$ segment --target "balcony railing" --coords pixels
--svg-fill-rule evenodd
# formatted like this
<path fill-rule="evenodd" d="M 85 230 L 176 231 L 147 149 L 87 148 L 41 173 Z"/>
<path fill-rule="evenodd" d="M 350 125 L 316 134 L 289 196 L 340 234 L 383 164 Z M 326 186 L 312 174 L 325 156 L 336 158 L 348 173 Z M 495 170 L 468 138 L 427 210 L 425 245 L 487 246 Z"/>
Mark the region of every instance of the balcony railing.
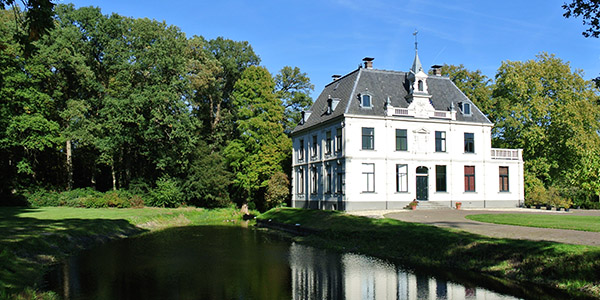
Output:
<path fill-rule="evenodd" d="M 491 148 L 491 157 L 492 159 L 505 160 L 520 160 L 521 158 L 522 149 L 497 149 L 493 148 L 492 150 Z"/>
<path fill-rule="evenodd" d="M 394 116 L 415 116 L 415 112 L 410 110 L 406 108 L 388 108 L 388 113 L 389 113 Z M 452 112 L 448 111 L 437 110 L 435 111 L 430 111 L 427 115 L 431 118 L 433 118 L 452 119 Z"/>

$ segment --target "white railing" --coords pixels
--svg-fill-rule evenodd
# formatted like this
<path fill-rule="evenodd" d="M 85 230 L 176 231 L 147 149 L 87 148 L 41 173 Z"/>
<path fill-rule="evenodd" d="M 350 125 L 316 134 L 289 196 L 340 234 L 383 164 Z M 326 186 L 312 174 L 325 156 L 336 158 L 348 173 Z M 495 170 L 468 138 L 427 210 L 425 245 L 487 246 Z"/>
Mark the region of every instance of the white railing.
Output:
<path fill-rule="evenodd" d="M 493 149 L 495 148 L 491 149 L 491 159 L 508 160 L 520 160 L 521 158 L 521 149 Z"/>
<path fill-rule="evenodd" d="M 391 112 L 393 116 L 414 116 L 416 112 L 410 110 L 406 108 L 393 108 Z M 445 111 L 435 110 L 437 111 L 433 111 L 433 113 L 429 112 L 429 117 L 437 118 L 452 119 L 452 115 L 450 111 Z"/>
<path fill-rule="evenodd" d="M 394 115 L 408 116 L 409 114 L 409 113 L 408 109 L 404 108 L 395 108 L 394 111 Z"/>

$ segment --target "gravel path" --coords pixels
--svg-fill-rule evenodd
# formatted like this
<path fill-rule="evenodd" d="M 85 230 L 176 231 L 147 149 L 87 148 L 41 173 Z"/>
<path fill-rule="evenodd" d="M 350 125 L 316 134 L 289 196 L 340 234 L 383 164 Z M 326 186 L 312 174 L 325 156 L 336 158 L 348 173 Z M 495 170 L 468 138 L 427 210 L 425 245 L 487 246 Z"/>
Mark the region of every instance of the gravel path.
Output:
<path fill-rule="evenodd" d="M 596 216 L 600 216 L 600 210 L 573 210 L 570 212 L 552 212 L 534 209 L 505 209 L 469 210 L 471 209 L 459 210 L 449 209 L 447 210 L 418 210 L 412 211 L 408 210 L 396 211 L 372 211 L 350 212 L 352 214 L 373 217 L 384 217 L 396 219 L 409 222 L 415 222 L 457 229 L 492 237 L 549 241 L 572 244 L 600 246 L 600 232 L 588 232 L 571 230 L 539 228 L 485 223 L 466 219 L 465 216 L 473 214 L 494 214 L 507 213 L 530 214 L 563 214 Z"/>

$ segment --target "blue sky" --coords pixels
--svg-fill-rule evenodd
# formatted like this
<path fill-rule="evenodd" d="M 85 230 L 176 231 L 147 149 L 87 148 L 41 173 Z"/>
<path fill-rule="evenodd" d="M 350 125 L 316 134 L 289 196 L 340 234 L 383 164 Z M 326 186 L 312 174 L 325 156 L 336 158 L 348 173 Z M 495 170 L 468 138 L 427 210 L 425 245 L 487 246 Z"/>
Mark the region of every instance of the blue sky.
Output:
<path fill-rule="evenodd" d="M 357 68 L 363 57 L 374 57 L 374 68 L 403 71 L 410 69 L 414 56 L 414 31 L 419 30 L 419 55 L 425 69 L 434 64 L 462 64 L 470 70 L 480 70 L 489 77 L 493 77 L 503 60 L 522 61 L 532 59 L 540 52 L 552 53 L 570 64 L 572 68 L 583 70 L 586 80 L 600 76 L 600 39 L 585 38 L 580 34 L 585 28 L 581 19 L 564 19 L 561 5 L 566 1 L 531 0 L 507 1 L 369 0 L 278 0 L 251 1 L 237 0 L 195 1 L 172 0 L 168 1 L 81 0 L 71 1 L 59 0 L 59 3 L 74 3 L 76 7 L 99 6 L 104 14 L 117 13 L 121 15 L 138 18 L 146 17 L 177 26 L 189 37 L 199 34 L 210 40 L 219 36 L 240 41 L 248 41 L 261 59 L 261 64 L 274 74 L 284 66 L 296 66 L 307 73 L 315 87 L 313 98 L 318 95 L 334 74 L 346 74 Z"/>

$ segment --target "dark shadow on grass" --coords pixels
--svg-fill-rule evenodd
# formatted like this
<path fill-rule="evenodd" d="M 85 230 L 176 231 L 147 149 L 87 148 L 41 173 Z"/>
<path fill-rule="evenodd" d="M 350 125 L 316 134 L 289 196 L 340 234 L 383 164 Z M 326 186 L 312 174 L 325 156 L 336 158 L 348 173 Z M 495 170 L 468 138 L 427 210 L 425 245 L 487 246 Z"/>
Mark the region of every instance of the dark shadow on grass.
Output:
<path fill-rule="evenodd" d="M 124 220 L 90 219 L 75 219 L 45 220 L 25 217 L 21 217 L 20 214 L 37 210 L 35 208 L 15 207 L 7 208 L 0 208 L 0 295 L 18 292 L 24 288 L 33 286 L 40 281 L 44 268 L 57 261 L 84 249 L 90 248 L 110 240 L 141 233 L 145 231 Z"/>

